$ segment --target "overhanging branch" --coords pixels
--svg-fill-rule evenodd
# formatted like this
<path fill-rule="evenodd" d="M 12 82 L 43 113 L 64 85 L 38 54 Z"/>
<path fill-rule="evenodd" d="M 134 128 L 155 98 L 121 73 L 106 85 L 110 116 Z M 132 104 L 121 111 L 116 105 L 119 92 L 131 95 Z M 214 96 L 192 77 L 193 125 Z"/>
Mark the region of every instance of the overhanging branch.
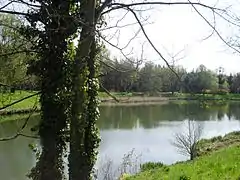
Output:
<path fill-rule="evenodd" d="M 194 5 L 199 6 L 213 10 L 213 9 L 215 10 L 224 11 L 224 10 L 210 6 L 207 5 L 202 3 L 192 2 L 194 3 L 188 2 L 141 2 L 139 3 L 124 4 L 122 3 L 113 3 L 109 4 L 109 8 L 110 6 L 111 8 L 101 13 L 103 14 L 100 15 L 103 15 L 110 12 L 114 10 L 116 10 L 124 8 L 129 8 L 137 6 L 154 5 L 169 5 L 167 6 L 174 5 L 189 5 L 193 4 Z"/>
<path fill-rule="evenodd" d="M 38 92 L 29 96 L 25 97 L 14 102 L 6 105 L 0 108 L 0 111 L 7 108 L 12 106 L 25 100 L 38 95 L 42 93 L 40 92 L 42 91 Z"/>
<path fill-rule="evenodd" d="M 199 16 L 212 28 L 217 35 L 224 43 L 226 45 L 230 48 L 239 53 L 240 55 L 240 51 L 234 47 L 232 46 L 227 42 L 226 42 L 222 36 L 215 27 L 215 26 L 210 23 L 199 11 L 195 6 L 194 3 L 193 3 L 189 0 L 188 1 L 190 5 L 191 3 L 191 5 Z M 214 12 L 214 9 L 211 10 Z"/>

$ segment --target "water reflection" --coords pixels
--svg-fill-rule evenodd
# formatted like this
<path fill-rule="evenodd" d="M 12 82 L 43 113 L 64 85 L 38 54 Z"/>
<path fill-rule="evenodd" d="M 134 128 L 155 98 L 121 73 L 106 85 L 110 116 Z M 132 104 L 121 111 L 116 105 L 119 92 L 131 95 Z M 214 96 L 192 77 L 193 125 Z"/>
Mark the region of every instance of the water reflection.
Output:
<path fill-rule="evenodd" d="M 0 142 L 0 173 L 1 177 L 0 179 L 7 180 L 26 180 L 26 176 L 29 171 L 35 164 L 35 155 L 31 149 L 29 148 L 29 144 L 35 143 L 39 143 L 37 139 L 21 137 L 19 137 L 10 141 Z M 12 122 L 5 122 L 1 124 L 0 125 L 0 138 L 10 137 L 14 135 L 21 126 L 23 125 L 24 121 L 20 119 L 19 120 Z M 29 128 L 36 125 L 38 121 L 38 117 L 34 116 L 29 122 L 28 126 L 24 129 L 23 134 L 26 134 L 30 135 L 34 133 Z"/>
<path fill-rule="evenodd" d="M 221 120 L 225 118 L 226 115 L 229 120 L 236 119 L 240 119 L 240 113 L 239 109 L 240 107 L 240 103 L 228 103 L 219 105 L 217 104 L 204 105 L 200 103 L 196 102 L 187 103 L 183 102 L 181 103 L 172 103 L 160 105 L 154 104 L 155 105 L 129 106 L 103 106 L 100 108 L 101 116 L 98 122 L 98 126 L 102 129 L 132 129 L 141 127 L 146 129 L 149 128 L 155 128 L 163 124 L 160 122 L 167 121 L 182 121 L 187 119 L 200 121 L 215 120 Z"/>

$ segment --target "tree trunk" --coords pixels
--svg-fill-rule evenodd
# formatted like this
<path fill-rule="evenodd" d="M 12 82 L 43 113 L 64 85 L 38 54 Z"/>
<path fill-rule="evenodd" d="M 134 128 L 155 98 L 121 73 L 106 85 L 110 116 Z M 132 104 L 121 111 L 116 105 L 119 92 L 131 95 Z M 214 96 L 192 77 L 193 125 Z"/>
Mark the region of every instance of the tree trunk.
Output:
<path fill-rule="evenodd" d="M 70 143 L 69 166 L 69 180 L 87 180 L 91 179 L 92 168 L 93 168 L 95 161 L 95 149 L 97 146 L 98 139 L 96 135 L 95 120 L 98 116 L 96 107 L 97 105 L 96 98 L 97 94 L 95 85 L 98 85 L 98 82 L 95 83 L 94 74 L 95 76 L 94 65 L 94 56 L 96 55 L 90 53 L 91 51 L 91 46 L 94 54 L 93 49 L 95 44 L 94 40 L 95 20 L 95 7 L 96 5 L 95 0 L 90 0 L 81 2 L 80 7 L 80 11 L 81 17 L 84 21 L 81 33 L 73 70 L 73 86 L 72 109 L 71 113 L 72 113 L 70 128 Z"/>
<path fill-rule="evenodd" d="M 40 100 L 41 104 L 41 119 L 39 131 L 42 149 L 40 157 L 35 168 L 32 169 L 30 176 L 33 180 L 63 180 L 63 153 L 65 149 L 65 135 L 63 130 L 66 128 L 67 124 L 68 116 L 67 112 L 71 101 L 67 99 L 67 92 L 68 84 L 67 86 L 68 64 L 65 55 L 67 51 L 67 39 L 73 32 L 67 28 L 69 24 L 69 15 L 70 1 L 52 1 L 40 9 L 39 17 L 45 25 L 45 33 L 40 33 L 39 37 L 41 38 L 40 42 L 36 48 L 41 51 L 39 65 L 36 69 L 39 69 L 39 75 L 41 79 L 41 96 Z"/>

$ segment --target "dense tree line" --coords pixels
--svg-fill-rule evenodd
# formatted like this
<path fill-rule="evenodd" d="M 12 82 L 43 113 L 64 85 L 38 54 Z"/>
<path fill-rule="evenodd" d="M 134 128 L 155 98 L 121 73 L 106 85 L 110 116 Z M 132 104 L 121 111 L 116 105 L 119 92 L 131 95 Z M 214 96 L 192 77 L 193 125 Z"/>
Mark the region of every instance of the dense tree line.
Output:
<path fill-rule="evenodd" d="M 104 67 L 104 76 L 101 77 L 101 81 L 103 85 L 106 89 L 110 91 L 125 92 L 146 92 L 150 93 L 163 92 L 176 92 L 199 93 L 205 92 L 220 93 L 224 93 L 228 92 L 235 93 L 240 93 L 240 73 L 227 75 L 222 73 L 212 71 L 208 69 L 203 65 L 200 66 L 194 70 L 187 72 L 183 67 L 179 66 L 171 67 L 173 69 L 171 70 L 169 67 L 153 64 L 155 63 L 149 62 L 145 63 L 142 67 L 138 68 L 129 62 L 115 60 L 111 62 L 111 67 Z M 172 70 L 173 70 L 178 74 L 176 75 Z"/>

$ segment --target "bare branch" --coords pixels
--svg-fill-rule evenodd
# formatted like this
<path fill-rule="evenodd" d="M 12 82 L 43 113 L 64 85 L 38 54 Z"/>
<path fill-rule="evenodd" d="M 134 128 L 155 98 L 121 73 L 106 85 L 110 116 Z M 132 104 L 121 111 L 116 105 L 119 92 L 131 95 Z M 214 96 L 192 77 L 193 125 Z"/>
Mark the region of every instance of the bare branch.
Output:
<path fill-rule="evenodd" d="M 106 7 L 113 1 L 111 0 L 105 0 L 103 4 L 99 7 L 100 8 L 96 10 L 96 19 L 98 20 L 101 15 L 101 14 Z"/>
<path fill-rule="evenodd" d="M 216 12 L 212 11 L 214 20 L 214 26 L 213 24 L 214 30 L 213 28 L 210 34 L 206 37 L 201 40 L 204 41 L 208 39 L 214 35 L 215 30 L 214 29 L 216 29 L 216 18 L 215 13 Z"/>
<path fill-rule="evenodd" d="M 26 2 L 23 0 L 18 0 L 14 2 L 18 3 L 25 4 L 25 5 L 30 6 L 37 8 L 40 8 L 42 6 L 31 3 Z"/>
<path fill-rule="evenodd" d="M 102 64 L 109 68 L 118 72 L 124 73 L 133 72 L 137 70 L 137 68 L 133 70 L 132 69 L 130 70 L 123 70 L 116 68 L 108 63 L 105 62 L 101 60 L 99 60 Z M 106 58 L 105 56 L 104 58 Z"/>
<path fill-rule="evenodd" d="M 11 14 L 16 15 L 29 16 L 29 15 L 30 14 L 26 13 L 15 11 L 1 10 L 0 9 L 0 13 Z"/>
<path fill-rule="evenodd" d="M 26 119 L 24 123 L 15 135 L 5 138 L 1 138 L 0 141 L 7 141 L 15 139 L 20 136 L 22 136 L 30 138 L 40 138 L 36 136 L 34 136 L 26 135 L 21 132 L 24 130 L 28 123 L 30 118 L 34 112 L 37 108 L 36 103 L 33 108 L 33 110 Z"/>
<path fill-rule="evenodd" d="M 110 93 L 112 92 L 109 92 L 101 83 L 100 86 L 104 91 L 104 92 L 112 98 L 117 102 L 120 102 L 118 98 L 117 100 L 117 96 L 116 98 L 115 96 Z"/>
<path fill-rule="evenodd" d="M 174 134 L 174 141 L 171 142 L 172 145 L 177 148 L 178 151 L 182 154 L 190 157 L 190 160 L 193 160 L 197 155 L 197 148 L 196 146 L 198 141 L 200 140 L 203 128 L 201 125 L 196 123 L 196 122 L 189 120 L 188 120 L 186 130 L 185 128 L 184 132 Z"/>
<path fill-rule="evenodd" d="M 123 8 L 130 8 L 135 6 L 152 5 L 189 5 L 191 4 L 207 8 L 213 10 L 213 9 L 221 11 L 225 11 L 224 10 L 217 8 L 209 6 L 208 5 L 197 2 L 192 2 L 194 3 L 188 2 L 141 2 L 139 3 L 124 4 L 122 3 L 112 3 L 108 6 L 111 6 L 111 8 L 101 13 L 103 14 L 100 15 L 103 15 L 110 12 L 114 10 L 117 10 Z"/>
<path fill-rule="evenodd" d="M 115 45 L 109 41 L 107 40 L 106 39 L 106 38 L 102 36 L 100 32 L 97 31 L 100 38 L 108 44 L 120 51 L 120 52 L 126 60 L 130 61 L 131 62 L 132 62 L 123 51 L 123 49 L 118 47 L 119 46 Z"/>
<path fill-rule="evenodd" d="M 1 7 L 0 6 L 0 10 L 4 9 L 5 8 L 14 2 L 15 1 L 11 1 L 9 2 Z"/>
<path fill-rule="evenodd" d="M 148 36 L 142 24 L 137 15 L 131 8 L 127 7 L 127 11 L 128 10 L 133 14 L 139 25 L 145 37 L 149 43 L 152 47 L 166 64 L 171 71 L 176 75 L 179 80 L 180 82 L 181 80 L 181 78 L 179 76 L 170 65 L 168 62 L 158 50 L 152 42 Z"/>
<path fill-rule="evenodd" d="M 202 18 L 214 31 L 217 35 L 225 44 L 226 45 L 230 48 L 239 53 L 240 53 L 240 51 L 234 47 L 229 44 L 229 43 L 225 41 L 223 37 L 221 35 L 211 23 L 202 15 L 194 5 L 194 3 L 193 3 L 189 0 L 188 0 L 189 4 L 191 4 L 194 9 L 199 16 L 202 17 Z M 213 8 L 212 11 L 213 11 L 215 12 Z"/>

